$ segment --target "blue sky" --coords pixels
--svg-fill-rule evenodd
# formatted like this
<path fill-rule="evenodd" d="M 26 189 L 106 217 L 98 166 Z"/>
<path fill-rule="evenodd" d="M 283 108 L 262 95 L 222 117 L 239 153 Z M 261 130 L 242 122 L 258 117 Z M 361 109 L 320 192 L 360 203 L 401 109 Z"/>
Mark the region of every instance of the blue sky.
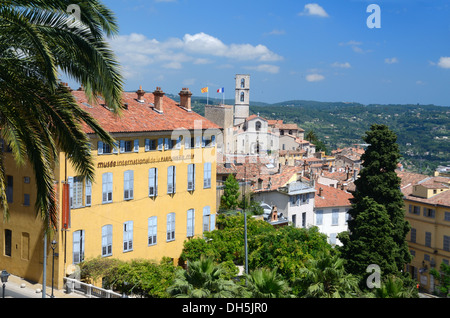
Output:
<path fill-rule="evenodd" d="M 105 4 L 114 11 L 119 21 L 120 35 L 110 41 L 121 63 L 126 80 L 125 90 L 137 90 L 140 84 L 147 91 L 152 91 L 159 85 L 166 92 L 176 94 L 184 87 L 189 87 L 195 95 L 201 95 L 200 88 L 210 86 L 209 96 L 221 98 L 216 92 L 218 88 L 225 87 L 225 98 L 234 98 L 234 74 L 251 74 L 251 100 L 272 103 L 294 99 L 372 103 L 410 103 L 450 105 L 450 2 L 438 0 L 426 1 L 406 0 L 366 1 L 360 0 L 294 1 L 238 0 L 217 1 L 191 0 L 103 0 Z M 378 4 L 381 10 L 381 28 L 369 28 L 366 21 L 372 12 L 365 12 L 371 3 Z"/>

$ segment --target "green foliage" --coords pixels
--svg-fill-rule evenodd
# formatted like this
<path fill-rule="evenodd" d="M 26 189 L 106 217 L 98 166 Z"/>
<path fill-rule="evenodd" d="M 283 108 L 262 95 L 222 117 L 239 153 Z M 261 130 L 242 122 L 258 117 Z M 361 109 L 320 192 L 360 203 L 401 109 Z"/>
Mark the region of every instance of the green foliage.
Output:
<path fill-rule="evenodd" d="M 440 271 L 438 271 L 434 268 L 430 270 L 430 274 L 434 276 L 434 277 L 439 283 L 439 287 L 438 285 L 437 289 L 441 295 L 446 296 L 450 295 L 450 266 L 444 263 L 441 263 L 440 267 Z"/>
<path fill-rule="evenodd" d="M 249 275 L 246 275 L 247 279 L 248 286 L 246 288 L 247 293 L 249 294 L 248 297 L 255 298 L 291 298 L 296 297 L 291 293 L 291 289 L 287 281 L 278 273 L 276 268 L 272 270 L 266 268 L 253 270 Z"/>
<path fill-rule="evenodd" d="M 305 267 L 300 270 L 301 277 L 295 280 L 295 284 L 299 286 L 300 293 L 299 296 L 307 298 L 349 298 L 354 297 L 360 293 L 358 286 L 359 284 L 359 277 L 346 273 L 344 266 L 344 260 L 336 255 L 329 253 L 320 253 L 316 258 L 310 259 L 305 263 Z"/>
<path fill-rule="evenodd" d="M 407 243 L 405 238 L 410 229 L 409 223 L 404 219 L 404 206 L 403 195 L 400 189 L 400 180 L 395 171 L 400 156 L 398 148 L 396 135 L 386 125 L 372 125 L 371 129 L 363 139 L 369 145 L 361 158 L 363 167 L 355 184 L 356 188 L 352 202 L 352 207 L 348 212 L 351 218 L 348 224 L 350 235 L 342 233 L 338 237 L 344 245 L 341 249 L 343 256 L 347 261 L 348 271 L 357 275 L 364 275 L 366 267 L 371 264 L 378 264 L 385 275 L 397 275 L 411 259 Z"/>
<path fill-rule="evenodd" d="M 176 267 L 170 262 L 164 259 L 158 264 L 149 260 L 133 260 L 130 262 L 126 262 L 111 258 L 100 258 L 100 257 L 81 263 L 81 269 L 82 277 L 86 280 L 92 282 L 102 278 L 103 283 L 105 288 L 111 288 L 121 293 L 131 294 L 146 298 L 165 298 L 169 296 L 166 291 L 173 281 L 175 277 L 175 271 Z"/>
<path fill-rule="evenodd" d="M 220 207 L 224 209 L 236 209 L 239 205 L 239 184 L 237 180 L 235 179 L 234 175 L 230 174 L 227 178 L 224 185 L 224 193 L 221 198 L 221 200 Z"/>
<path fill-rule="evenodd" d="M 176 298 L 229 298 L 238 296 L 241 292 L 241 287 L 232 281 L 222 278 L 225 274 L 226 270 L 220 265 L 215 264 L 212 259 L 201 257 L 199 260 L 188 263 L 188 267 L 186 270 L 182 269 L 177 269 L 175 279 L 172 285 L 167 290 L 168 294 Z"/>
<path fill-rule="evenodd" d="M 371 295 L 369 297 L 374 296 L 372 297 L 379 298 L 418 298 L 418 293 L 417 289 L 413 286 L 405 286 L 405 281 L 401 278 L 393 276 L 389 276 L 381 284 L 380 288 L 375 288 Z"/>

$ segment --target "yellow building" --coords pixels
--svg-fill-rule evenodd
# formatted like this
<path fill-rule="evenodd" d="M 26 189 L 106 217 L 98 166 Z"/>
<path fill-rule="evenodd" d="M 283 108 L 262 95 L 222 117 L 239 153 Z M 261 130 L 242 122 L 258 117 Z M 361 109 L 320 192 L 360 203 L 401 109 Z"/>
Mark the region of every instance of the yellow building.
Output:
<path fill-rule="evenodd" d="M 47 286 L 51 283 L 52 253 L 50 243 L 53 239 L 57 240 L 55 263 L 55 288 L 63 288 L 63 278 L 74 273 L 75 265 L 85 260 L 97 257 L 109 257 L 127 260 L 142 258 L 159 261 L 162 257 L 170 257 L 177 263 L 185 240 L 215 228 L 216 186 L 216 137 L 219 133 L 219 127 L 191 110 L 191 94 L 187 88 L 181 91 L 179 104 L 165 96 L 158 87 L 154 93 L 146 94 L 141 88 L 135 93 L 124 93 L 123 100 L 125 107 L 120 118 L 114 115 L 100 99 L 98 104 L 89 104 L 83 90 L 73 91 L 73 95 L 82 108 L 88 111 L 117 141 L 117 146 L 112 148 L 102 143 L 92 131 L 85 129 L 91 140 L 92 152 L 96 169 L 94 182 L 90 183 L 77 176 L 64 153 L 60 154 L 59 166 L 55 168 L 55 185 L 58 189 L 60 217 L 56 236 L 49 238 L 47 248 Z M 32 170 L 28 167 L 17 169 L 11 154 L 6 154 L 5 164 L 8 183 L 7 192 L 10 199 L 11 219 L 0 224 L 3 238 L 0 242 L 2 250 L 0 257 L 0 269 L 6 269 L 9 273 L 37 282 L 42 282 L 44 256 L 42 220 L 36 216 L 34 208 L 35 190 Z M 67 219 L 63 216 L 63 207 L 66 201 L 63 197 L 64 184 L 70 184 L 69 198 L 70 212 Z"/>
<path fill-rule="evenodd" d="M 405 172 L 398 173 L 402 180 L 402 190 L 404 197 L 406 212 L 406 218 L 409 222 L 411 226 L 411 230 L 407 239 L 413 259 L 408 268 L 413 278 L 415 278 L 423 289 L 429 292 L 433 292 L 437 283 L 432 275 L 430 275 L 430 269 L 435 267 L 438 271 L 443 262 L 448 265 L 450 260 L 450 178 L 446 177 L 433 177 Z"/>

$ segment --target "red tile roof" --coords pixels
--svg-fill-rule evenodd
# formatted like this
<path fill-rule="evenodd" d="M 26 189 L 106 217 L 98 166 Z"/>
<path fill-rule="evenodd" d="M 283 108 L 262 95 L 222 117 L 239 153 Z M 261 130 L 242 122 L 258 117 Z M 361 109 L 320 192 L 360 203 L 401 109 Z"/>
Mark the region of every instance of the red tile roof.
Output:
<path fill-rule="evenodd" d="M 73 91 L 72 93 L 81 108 L 90 113 L 107 132 L 114 133 L 141 132 L 172 131 L 179 129 L 186 129 L 190 130 L 197 129 L 219 129 L 220 127 L 202 116 L 194 112 L 189 112 L 181 107 L 173 100 L 164 95 L 163 100 L 163 113 L 159 113 L 153 109 L 155 99 L 153 93 L 146 93 L 144 97 L 145 102 L 141 103 L 137 101 L 137 93 L 123 92 L 123 103 L 128 105 L 128 109 L 123 110 L 120 118 L 104 107 L 104 102 L 101 98 L 97 99 L 97 103 L 89 103 L 84 91 Z M 94 133 L 87 125 L 84 125 L 85 133 Z"/>
<path fill-rule="evenodd" d="M 338 189 L 333 187 L 317 183 L 315 187 L 316 188 L 315 205 L 316 208 L 335 207 L 350 206 L 351 204 L 350 200 L 354 197 L 349 193 L 343 190 Z M 320 190 L 322 188 L 321 196 L 319 196 Z"/>

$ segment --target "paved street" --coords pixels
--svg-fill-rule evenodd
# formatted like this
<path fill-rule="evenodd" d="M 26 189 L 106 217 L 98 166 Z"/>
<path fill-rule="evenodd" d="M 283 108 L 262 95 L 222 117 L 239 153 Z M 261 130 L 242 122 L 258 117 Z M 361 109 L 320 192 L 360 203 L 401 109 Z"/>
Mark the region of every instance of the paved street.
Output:
<path fill-rule="evenodd" d="M 11 275 L 8 280 L 5 286 L 5 298 L 42 298 L 42 285 L 40 284 L 31 283 L 19 277 Z M 70 294 L 66 294 L 64 290 L 58 290 L 54 289 L 54 298 L 85 298 L 87 297 L 74 293 Z M 47 286 L 46 291 L 46 298 L 50 298 L 52 293 L 51 286 Z M 0 282 L 0 297 L 3 297 L 3 292 L 2 287 Z"/>

